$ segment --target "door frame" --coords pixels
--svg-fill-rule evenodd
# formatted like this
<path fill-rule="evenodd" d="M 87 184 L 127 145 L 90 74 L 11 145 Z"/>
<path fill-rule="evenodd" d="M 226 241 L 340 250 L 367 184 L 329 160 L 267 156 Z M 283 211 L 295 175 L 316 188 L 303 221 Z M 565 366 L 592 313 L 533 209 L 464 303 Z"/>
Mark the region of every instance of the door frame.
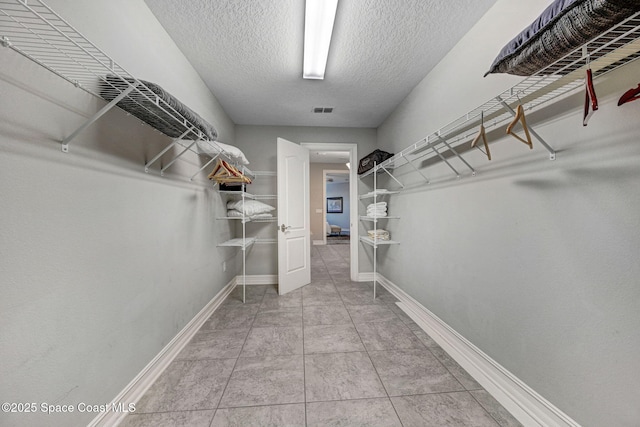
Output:
<path fill-rule="evenodd" d="M 301 145 L 306 147 L 310 150 L 329 151 L 344 151 L 349 152 L 349 164 L 350 162 L 349 178 L 350 226 L 350 279 L 353 281 L 358 281 L 359 270 L 358 265 L 359 220 L 358 213 L 358 186 L 357 167 L 358 163 L 357 150 L 357 143 L 301 143 Z M 324 200 L 326 200 L 326 183 L 323 183 L 323 192 Z M 326 206 L 322 209 L 325 210 L 323 226 L 323 236 L 326 219 Z M 324 238 L 326 244 L 326 235 Z"/>

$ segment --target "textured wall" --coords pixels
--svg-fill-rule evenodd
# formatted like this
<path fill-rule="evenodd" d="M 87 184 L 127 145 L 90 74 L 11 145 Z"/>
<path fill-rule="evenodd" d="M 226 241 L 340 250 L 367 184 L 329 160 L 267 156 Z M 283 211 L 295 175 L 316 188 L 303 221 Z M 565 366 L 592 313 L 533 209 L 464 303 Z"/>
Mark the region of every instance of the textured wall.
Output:
<path fill-rule="evenodd" d="M 9 49 L 0 49 L 0 218 L 0 379 L 1 401 L 67 404 L 103 404 L 111 401 L 206 304 L 233 276 L 220 270 L 222 261 L 233 254 L 215 245 L 232 234 L 227 225 L 212 220 L 221 212 L 220 199 L 203 174 L 190 184 L 187 178 L 200 167 L 202 160 L 189 154 L 169 168 L 167 177 L 161 178 L 155 165 L 151 174 L 145 174 L 143 165 L 170 140 L 120 110 L 113 110 L 71 142 L 69 154 L 62 153 L 59 141 L 105 104 Z M 222 135 L 233 139 L 233 125 L 140 0 L 76 2 L 53 0 L 47 2 L 92 40 L 114 56 L 129 71 L 159 83 L 217 125 Z M 47 425 L 52 426 L 86 425 L 96 414 L 78 412 L 58 415 L 0 415 L 1 426 Z M 153 46 L 151 51 L 140 50 L 143 45 Z"/>
<path fill-rule="evenodd" d="M 640 254 L 640 146 L 638 142 L 640 104 L 616 107 L 618 96 L 638 83 L 640 63 L 634 63 L 595 82 L 601 106 L 586 127 L 581 126 L 583 92 L 527 115 L 529 123 L 559 152 L 556 162 L 548 161 L 548 153 L 535 141 L 533 151 L 514 139 L 504 137 L 504 129 L 489 134 L 493 159 L 490 163 L 480 152 L 469 153 L 468 160 L 477 167 L 478 176 L 457 180 L 446 167 L 435 166 L 425 170 L 434 184 L 417 186 L 391 199 L 391 206 L 403 221 L 389 223 L 392 235 L 403 243 L 390 249 L 379 264 L 381 272 L 505 367 L 583 426 L 638 426 L 640 393 L 636 385 L 640 375 L 640 318 L 638 314 L 640 266 L 637 261 Z M 402 149 L 513 85 L 521 78 L 509 76 L 481 77 L 501 47 L 548 5 L 548 1 L 500 1 L 417 87 L 379 129 L 378 140 L 390 151 Z M 408 184 L 420 177 L 404 169 L 396 172 Z"/>

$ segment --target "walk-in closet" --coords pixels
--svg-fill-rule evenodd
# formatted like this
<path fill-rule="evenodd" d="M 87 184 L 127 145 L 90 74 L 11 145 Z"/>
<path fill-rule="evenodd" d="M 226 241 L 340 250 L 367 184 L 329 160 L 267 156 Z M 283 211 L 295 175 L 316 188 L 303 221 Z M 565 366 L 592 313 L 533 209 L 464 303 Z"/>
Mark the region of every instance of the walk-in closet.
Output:
<path fill-rule="evenodd" d="M 172 1 L 168 0 L 0 0 L 0 389 L 2 426 L 391 426 L 562 427 L 639 426 L 640 282 L 640 121 L 640 4 L 630 0 L 407 0 Z"/>

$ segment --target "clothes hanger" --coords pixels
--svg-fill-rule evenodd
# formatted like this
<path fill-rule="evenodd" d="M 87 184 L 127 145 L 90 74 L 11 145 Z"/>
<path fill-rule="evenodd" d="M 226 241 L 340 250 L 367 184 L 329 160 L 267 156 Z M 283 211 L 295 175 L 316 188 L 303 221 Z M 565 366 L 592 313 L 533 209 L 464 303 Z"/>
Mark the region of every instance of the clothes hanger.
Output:
<path fill-rule="evenodd" d="M 587 65 L 585 81 L 585 99 L 583 119 L 583 126 L 587 126 L 588 121 L 594 112 L 598 110 L 598 102 L 593 83 L 592 71 L 590 67 L 589 60 L 589 56 L 587 56 Z"/>
<path fill-rule="evenodd" d="M 471 147 L 476 147 L 476 145 L 480 138 L 482 138 L 485 149 L 485 152 L 483 152 L 488 158 L 488 160 L 491 160 L 491 154 L 489 150 L 489 147 L 487 142 L 485 129 L 484 124 L 484 120 L 483 115 L 484 111 L 481 111 L 481 120 L 480 129 L 478 133 L 471 143 Z M 482 151 L 478 146 L 478 148 L 482 153 Z"/>
<path fill-rule="evenodd" d="M 251 180 L 247 176 L 243 174 L 234 166 L 223 160 L 218 159 L 216 166 L 212 172 L 208 176 L 209 179 L 214 180 L 218 183 L 251 183 Z"/>
<path fill-rule="evenodd" d="M 636 100 L 640 99 L 640 84 L 637 84 L 639 85 L 635 88 L 630 89 L 623 94 L 619 100 L 617 105 L 620 106 L 623 104 Z"/>
<path fill-rule="evenodd" d="M 523 105 L 519 104 L 516 110 L 516 114 L 514 118 L 507 128 L 506 133 L 514 137 L 529 146 L 530 149 L 533 149 L 533 145 L 532 141 L 526 121 Z M 525 139 L 513 132 L 513 127 L 519 122 L 521 122 L 523 129 L 525 133 L 526 139 Z"/>

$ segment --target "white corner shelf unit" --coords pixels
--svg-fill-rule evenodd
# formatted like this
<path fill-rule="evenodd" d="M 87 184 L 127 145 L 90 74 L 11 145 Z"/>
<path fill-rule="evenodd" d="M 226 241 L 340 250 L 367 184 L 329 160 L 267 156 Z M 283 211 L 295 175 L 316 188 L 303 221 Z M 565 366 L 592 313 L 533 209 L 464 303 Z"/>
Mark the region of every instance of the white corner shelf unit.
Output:
<path fill-rule="evenodd" d="M 246 216 L 243 212 L 243 216 L 237 217 L 231 217 L 227 216 L 215 218 L 218 220 L 223 220 L 240 221 L 242 225 L 242 233 L 241 237 L 233 238 L 217 245 L 221 247 L 239 248 L 242 252 L 242 298 L 243 304 L 246 300 L 246 263 L 247 251 L 253 244 L 277 244 L 277 239 L 273 238 L 260 238 L 253 236 L 247 236 L 246 224 L 250 222 L 257 223 L 272 223 L 277 222 L 277 215 L 270 218 L 253 218 Z M 277 199 L 277 195 L 257 195 L 246 192 L 246 184 L 242 184 L 241 191 L 236 191 L 218 190 L 219 194 L 225 196 L 224 207 L 226 211 L 226 201 L 231 198 L 236 198 L 242 201 L 244 206 L 244 200 L 272 200 Z M 256 177 L 265 176 L 275 177 L 277 175 L 273 172 L 259 172 L 254 172 Z"/>
<path fill-rule="evenodd" d="M 359 239 L 364 244 L 373 248 L 373 298 L 376 299 L 377 289 L 377 284 L 378 280 L 377 275 L 377 254 L 379 246 L 392 245 L 400 244 L 400 242 L 392 240 L 380 239 L 377 238 L 378 222 L 389 220 L 400 219 L 400 216 L 380 216 L 376 215 L 372 216 L 366 215 L 362 215 L 358 218 L 364 223 L 373 223 L 373 231 L 374 239 L 368 236 L 360 236 Z M 365 194 L 359 196 L 359 200 L 372 200 L 374 205 L 377 203 L 379 198 L 390 195 L 399 193 L 399 191 L 392 191 L 385 189 L 377 188 L 377 174 L 373 174 L 373 190 Z M 374 169 L 376 165 L 374 162 Z"/>
<path fill-rule="evenodd" d="M 188 151 L 211 159 L 188 179 L 191 181 L 219 157 L 237 166 L 244 174 L 253 178 L 254 174 L 247 168 L 241 166 L 223 149 L 214 141 L 207 139 L 202 131 L 167 102 L 158 96 L 141 81 L 129 73 L 109 56 L 80 33 L 41 0 L 0 0 L 0 45 L 11 49 L 36 63 L 65 80 L 75 87 L 103 100 L 106 104 L 76 130 L 60 141 L 63 152 L 69 152 L 69 143 L 85 129 L 98 120 L 113 107 L 123 103 L 143 108 L 154 121 L 183 133 L 144 165 L 145 172 L 149 172 L 151 166 L 170 150 L 175 147 L 178 152 L 169 162 L 160 168 L 161 175 L 182 156 Z M 106 90 L 115 98 L 108 103 L 101 94 Z M 125 84 L 112 84 L 114 78 Z M 204 153 L 197 145 L 207 147 Z M 154 109 L 147 108 L 152 104 Z"/>
<path fill-rule="evenodd" d="M 519 104 L 527 111 L 545 106 L 552 101 L 584 87 L 585 76 L 587 68 L 591 68 L 594 80 L 637 59 L 640 55 L 640 13 L 636 13 L 537 73 L 524 79 L 517 84 L 404 149 L 360 176 L 361 179 L 378 172 L 385 172 L 403 189 L 403 184 L 390 170 L 410 165 L 410 171 L 418 173 L 425 183 L 429 183 L 429 179 L 417 164 L 418 161 L 430 164 L 444 162 L 458 179 L 463 175 L 458 171 L 459 165 L 453 165 L 456 161 L 469 171 L 470 175 L 475 176 L 477 171 L 463 156 L 467 144 L 477 135 L 481 124 L 488 130 L 509 124 L 516 115 L 516 108 Z M 550 160 L 556 160 L 556 151 L 529 125 L 531 135 L 548 151 Z"/>

